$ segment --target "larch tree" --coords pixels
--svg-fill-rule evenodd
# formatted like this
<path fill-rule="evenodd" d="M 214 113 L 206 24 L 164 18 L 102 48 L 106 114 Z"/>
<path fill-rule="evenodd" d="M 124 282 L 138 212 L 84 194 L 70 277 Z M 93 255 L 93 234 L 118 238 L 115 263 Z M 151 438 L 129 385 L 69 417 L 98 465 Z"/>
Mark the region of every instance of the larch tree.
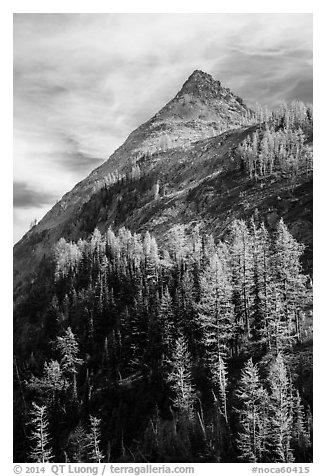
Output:
<path fill-rule="evenodd" d="M 273 259 L 275 276 L 275 280 L 278 284 L 279 292 L 284 311 L 284 317 L 286 325 L 287 335 L 290 341 L 295 334 L 299 338 L 298 334 L 300 333 L 299 313 L 300 309 L 304 306 L 306 298 L 306 285 L 307 277 L 302 274 L 302 270 L 300 260 L 303 254 L 304 246 L 300 244 L 293 238 L 283 220 L 281 219 L 278 225 L 275 238 Z"/>
<path fill-rule="evenodd" d="M 178 314 L 177 319 L 184 335 L 186 337 L 191 354 L 194 356 L 198 353 L 198 334 L 199 330 L 198 321 L 196 317 L 195 305 L 196 295 L 195 283 L 194 280 L 193 273 L 187 270 L 187 271 L 183 273 L 179 287 L 177 312 Z"/>
<path fill-rule="evenodd" d="M 79 349 L 77 341 L 75 336 L 70 327 L 69 326 L 62 337 L 57 337 L 57 341 L 56 345 L 61 355 L 61 359 L 60 364 L 63 372 L 70 380 L 72 384 L 73 388 L 73 393 L 75 399 L 77 397 L 76 376 L 78 371 L 78 367 L 83 363 L 83 360 L 78 357 Z"/>
<path fill-rule="evenodd" d="M 227 390 L 228 382 L 226 364 L 220 354 L 219 357 L 217 367 L 214 373 L 214 378 L 217 382 L 218 387 L 218 391 L 220 402 L 221 412 L 225 418 L 226 422 L 228 422 L 227 399 Z"/>
<path fill-rule="evenodd" d="M 63 375 L 59 362 L 51 360 L 49 363 L 45 361 L 43 376 L 40 378 L 33 376 L 28 383 L 28 387 L 47 397 L 48 404 L 53 404 L 56 402 L 61 391 L 63 391 L 66 385 L 66 380 Z"/>
<path fill-rule="evenodd" d="M 292 386 L 289 380 L 283 357 L 280 352 L 271 365 L 267 381 L 270 388 L 270 399 L 269 408 L 271 428 L 269 435 L 269 442 L 271 449 L 271 457 L 273 462 L 291 462 L 294 460 L 291 445 L 291 434 L 293 422 L 293 393 Z"/>
<path fill-rule="evenodd" d="M 252 319 L 252 331 L 251 336 L 253 341 L 260 347 L 270 347 L 268 336 L 268 321 L 270 313 L 271 302 L 270 298 L 271 282 L 271 244 L 268 232 L 263 224 L 258 228 L 252 218 L 250 225 L 250 232 L 252 239 L 253 269 L 253 281 L 254 285 L 253 290 Z"/>
<path fill-rule="evenodd" d="M 30 424 L 32 428 L 31 436 L 29 437 L 32 443 L 31 451 L 29 455 L 30 460 L 39 463 L 43 463 L 50 462 L 53 458 L 53 453 L 51 448 L 49 444 L 49 438 L 47 412 L 46 406 L 39 406 L 33 401 L 33 409 L 31 412 L 31 419 Z"/>
<path fill-rule="evenodd" d="M 252 242 L 251 237 L 247 226 L 245 222 L 241 220 L 235 220 L 232 225 L 228 242 L 230 264 L 232 275 L 232 281 L 233 301 L 235 309 L 235 319 L 236 347 L 240 344 L 241 340 L 250 338 L 251 332 L 251 319 L 252 307 L 254 299 L 253 292 L 253 271 Z"/>
<path fill-rule="evenodd" d="M 93 416 L 90 416 L 90 430 L 87 437 L 88 438 L 89 456 L 90 461 L 96 463 L 100 463 L 104 459 L 104 455 L 102 453 L 100 449 L 100 440 L 101 436 L 100 429 L 101 420 Z"/>
<path fill-rule="evenodd" d="M 285 350 L 291 344 L 291 338 L 289 335 L 287 323 L 285 317 L 285 312 L 283 300 L 279 288 L 279 283 L 275 282 L 271 282 L 269 289 L 268 300 L 267 329 L 268 349 L 276 354 L 277 354 Z"/>
<path fill-rule="evenodd" d="M 86 432 L 82 425 L 79 423 L 75 429 L 69 437 L 68 442 L 68 448 L 70 455 L 71 453 L 71 458 L 72 462 L 82 463 L 87 461 L 87 450 L 89 442 Z"/>
<path fill-rule="evenodd" d="M 169 361 L 170 370 L 167 379 L 174 394 L 173 405 L 181 415 L 189 417 L 189 419 L 193 419 L 194 413 L 195 391 L 192 383 L 191 368 L 191 357 L 187 347 L 187 345 L 183 337 L 179 337 L 176 342 L 174 351 L 170 360 Z"/>
<path fill-rule="evenodd" d="M 145 260 L 145 265 L 147 272 L 147 279 L 157 279 L 157 272 L 159 260 L 158 248 L 157 243 L 155 238 L 151 236 L 149 232 L 147 231 L 144 238 L 143 243 L 143 249 Z"/>
<path fill-rule="evenodd" d="M 168 288 L 166 288 L 159 303 L 158 312 L 158 320 L 159 326 L 161 333 L 161 338 L 162 350 L 163 358 L 171 355 L 172 346 L 173 342 L 173 333 L 174 317 L 173 302 Z"/>
<path fill-rule="evenodd" d="M 267 404 L 267 394 L 261 385 L 257 366 L 253 364 L 252 358 L 250 359 L 242 371 L 239 385 L 236 394 L 240 402 L 240 408 L 237 410 L 239 414 L 240 429 L 237 440 L 237 445 L 239 452 L 239 459 L 248 462 L 261 462 L 265 460 L 266 452 L 267 425 L 266 416 L 264 410 Z"/>
<path fill-rule="evenodd" d="M 307 454 L 311 448 L 311 444 L 310 435 L 308 429 L 308 424 L 301 398 L 298 390 L 295 390 L 293 397 L 293 413 L 292 436 L 292 443 L 294 451 L 296 455 L 296 461 L 307 461 Z"/>
<path fill-rule="evenodd" d="M 167 235 L 166 243 L 167 249 L 169 252 L 171 257 L 180 265 L 187 255 L 189 251 L 187 238 L 186 233 L 185 225 L 174 225 L 169 231 Z"/>
<path fill-rule="evenodd" d="M 77 357 L 79 351 L 78 344 L 75 336 L 70 327 L 69 326 L 62 337 L 57 337 L 57 347 L 60 352 L 61 356 L 61 365 L 63 370 L 69 374 L 73 374 L 77 373 L 77 367 L 82 364 L 83 360 Z"/>
<path fill-rule="evenodd" d="M 203 335 L 203 342 L 209 367 L 213 374 L 218 365 L 219 359 L 219 355 L 228 355 L 228 344 L 232 335 L 232 328 L 234 317 L 232 298 L 232 289 L 220 258 L 215 253 L 209 263 L 200 276 L 200 300 L 197 306 L 198 317 L 198 321 L 201 327 Z"/>

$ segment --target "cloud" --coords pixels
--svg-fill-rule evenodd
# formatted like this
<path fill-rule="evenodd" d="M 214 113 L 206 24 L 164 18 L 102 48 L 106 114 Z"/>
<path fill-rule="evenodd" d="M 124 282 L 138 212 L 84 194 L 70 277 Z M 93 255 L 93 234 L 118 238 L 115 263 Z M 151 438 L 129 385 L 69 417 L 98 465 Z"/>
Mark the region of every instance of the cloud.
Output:
<path fill-rule="evenodd" d="M 41 208 L 45 205 L 51 204 L 56 198 L 51 192 L 39 191 L 34 190 L 30 188 L 27 183 L 21 182 L 14 182 L 13 187 L 13 203 L 15 208 Z"/>
<path fill-rule="evenodd" d="M 110 155 L 126 138 L 132 130 L 147 120 L 174 96 L 194 69 L 203 69 L 251 103 L 258 101 L 270 105 L 296 97 L 312 101 L 312 15 L 308 14 L 76 14 L 14 14 L 14 177 L 17 182 L 24 182 L 36 192 L 46 189 L 55 196 L 61 196 Z"/>
<path fill-rule="evenodd" d="M 312 77 L 308 77 L 305 79 L 299 79 L 294 87 L 289 91 L 288 96 L 288 100 L 292 100 L 299 99 L 307 103 L 313 103 L 313 81 Z"/>
<path fill-rule="evenodd" d="M 221 79 L 231 78 L 231 88 L 237 91 L 237 94 L 241 96 L 250 103 L 258 102 L 272 107 L 283 101 L 289 101 L 295 99 L 300 99 L 308 102 L 312 102 L 312 63 L 311 52 L 300 49 L 294 49 L 292 46 L 281 51 L 272 52 L 267 55 L 260 53 L 235 50 L 232 55 L 227 56 L 218 66 Z M 237 71 L 237 78 L 232 78 L 233 71 Z M 305 88 L 298 88 L 299 83 L 305 84 Z"/>
<path fill-rule="evenodd" d="M 59 157 L 56 154 L 53 158 L 53 161 L 57 163 L 61 166 L 66 170 L 75 173 L 79 174 L 80 172 L 84 177 L 90 171 L 102 164 L 104 160 L 101 158 L 96 158 L 89 155 L 83 153 L 77 150 L 73 150 Z"/>

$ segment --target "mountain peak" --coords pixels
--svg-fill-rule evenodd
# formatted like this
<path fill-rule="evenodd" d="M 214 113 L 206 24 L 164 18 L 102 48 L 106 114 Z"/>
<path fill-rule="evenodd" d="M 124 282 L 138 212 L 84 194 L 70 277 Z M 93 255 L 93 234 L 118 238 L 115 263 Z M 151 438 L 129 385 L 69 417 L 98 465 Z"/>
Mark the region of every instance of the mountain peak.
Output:
<path fill-rule="evenodd" d="M 249 111 L 244 102 L 227 88 L 222 87 L 220 81 L 214 79 L 211 75 L 200 70 L 194 70 L 175 97 L 171 100 L 150 119 L 131 133 L 126 140 L 101 166 L 94 170 L 82 181 L 76 185 L 72 191 L 68 192 L 42 220 L 37 227 L 38 232 L 51 227 L 67 217 L 75 207 L 85 202 L 101 187 L 110 182 L 109 177 L 122 176 L 128 173 L 140 157 L 164 155 L 168 150 L 182 150 L 191 149 L 197 141 L 217 136 L 228 130 L 242 127 Z"/>
<path fill-rule="evenodd" d="M 200 80 L 205 79 L 210 81 L 215 79 L 209 74 L 201 70 L 195 69 L 189 77 L 187 81 L 191 80 L 192 81 Z"/>
<path fill-rule="evenodd" d="M 194 137 L 194 132 L 201 130 L 207 132 L 207 128 L 211 130 L 212 125 L 214 129 L 214 134 L 220 133 L 230 128 L 239 126 L 243 121 L 243 117 L 247 114 L 248 110 L 242 99 L 231 92 L 230 89 L 222 87 L 221 82 L 215 79 L 208 73 L 196 69 L 187 79 L 175 97 L 170 101 L 152 118 L 151 123 L 159 121 L 160 128 L 163 120 L 167 132 L 171 136 L 174 132 L 171 128 L 171 123 L 175 126 L 177 122 L 179 127 L 186 128 Z M 201 132 L 198 138 L 193 137 L 193 141 L 202 138 Z M 184 138 L 185 134 L 176 134 Z"/>
<path fill-rule="evenodd" d="M 210 91 L 214 95 L 218 95 L 219 91 L 222 89 L 220 81 L 216 80 L 209 74 L 200 70 L 195 70 L 189 77 L 183 85 L 181 90 L 180 90 L 179 94 L 190 94 L 198 96 L 198 95 L 202 95 L 204 91 Z"/>

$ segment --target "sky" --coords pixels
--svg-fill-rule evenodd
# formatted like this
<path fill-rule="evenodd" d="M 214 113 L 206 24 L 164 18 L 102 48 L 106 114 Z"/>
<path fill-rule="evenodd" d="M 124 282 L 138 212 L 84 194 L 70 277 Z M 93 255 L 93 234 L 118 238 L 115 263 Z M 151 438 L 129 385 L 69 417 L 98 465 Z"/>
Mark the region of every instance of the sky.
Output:
<path fill-rule="evenodd" d="M 150 118 L 176 94 L 194 69 L 199 69 L 209 73 L 251 105 L 257 102 L 273 107 L 282 101 L 297 99 L 312 103 L 312 14 L 142 14 L 70 14 L 14 14 L 14 242 L 18 241 L 34 219 L 38 220 L 70 189 L 110 156 L 135 128 Z"/>

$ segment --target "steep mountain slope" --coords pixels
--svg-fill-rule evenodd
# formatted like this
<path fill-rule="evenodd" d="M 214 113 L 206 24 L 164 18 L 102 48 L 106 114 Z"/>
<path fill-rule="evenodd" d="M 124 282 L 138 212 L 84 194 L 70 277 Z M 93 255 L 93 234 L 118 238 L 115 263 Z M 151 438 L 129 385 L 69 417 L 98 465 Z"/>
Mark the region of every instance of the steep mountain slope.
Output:
<path fill-rule="evenodd" d="M 83 238 L 96 227 L 119 226 L 125 225 L 136 231 L 148 229 L 161 236 L 168 227 L 178 222 L 189 223 L 197 221 L 219 238 L 232 218 L 251 215 L 257 209 L 263 214 L 267 213 L 267 219 L 272 225 L 282 216 L 288 217 L 291 230 L 297 238 L 311 246 L 311 179 L 298 177 L 295 184 L 289 182 L 288 177 L 255 181 L 240 173 L 235 152 L 239 144 L 256 129 L 252 111 L 246 107 L 242 100 L 207 74 L 200 71 L 194 71 L 177 95 L 152 118 L 129 135 L 124 144 L 105 162 L 64 196 L 45 216 L 42 220 L 17 243 L 14 249 L 15 288 L 18 296 L 25 279 L 27 270 L 29 275 L 43 256 L 49 254 L 54 243 L 62 236 L 71 239 Z M 102 193 L 106 194 L 105 202 L 101 203 Z"/>
<path fill-rule="evenodd" d="M 196 70 L 185 83 L 179 93 L 151 119 L 132 132 L 124 143 L 106 162 L 96 169 L 84 180 L 76 185 L 72 191 L 67 193 L 40 222 L 35 230 L 39 231 L 54 227 L 61 221 L 65 220 L 75 205 L 86 202 L 95 190 L 106 184 L 110 183 L 110 174 L 126 174 L 139 159 L 139 156 L 145 153 L 154 153 L 158 151 L 183 150 L 189 148 L 194 141 L 213 136 L 226 130 L 241 125 L 251 114 L 249 109 L 243 104 L 242 100 L 223 87 L 209 75 Z"/>

